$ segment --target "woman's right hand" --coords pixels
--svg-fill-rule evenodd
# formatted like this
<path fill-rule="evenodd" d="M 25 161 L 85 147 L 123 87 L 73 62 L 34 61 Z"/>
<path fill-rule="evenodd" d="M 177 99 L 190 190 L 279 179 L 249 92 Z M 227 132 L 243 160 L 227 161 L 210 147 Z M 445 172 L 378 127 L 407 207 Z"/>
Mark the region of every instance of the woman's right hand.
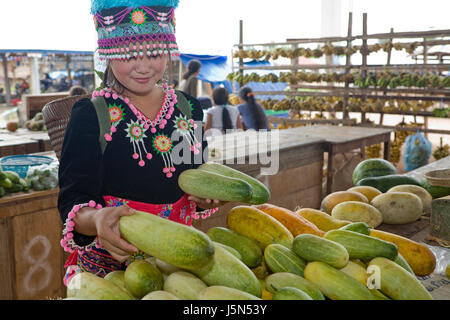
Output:
<path fill-rule="evenodd" d="M 130 216 L 136 213 L 134 210 L 127 206 L 122 206 L 118 207 L 106 207 L 98 211 L 95 215 L 95 224 L 97 232 L 97 235 L 103 248 L 109 252 L 111 256 L 121 263 L 125 261 L 134 253 L 139 251 L 136 247 L 121 238 L 121 235 L 119 229 L 119 221 L 122 216 Z"/>

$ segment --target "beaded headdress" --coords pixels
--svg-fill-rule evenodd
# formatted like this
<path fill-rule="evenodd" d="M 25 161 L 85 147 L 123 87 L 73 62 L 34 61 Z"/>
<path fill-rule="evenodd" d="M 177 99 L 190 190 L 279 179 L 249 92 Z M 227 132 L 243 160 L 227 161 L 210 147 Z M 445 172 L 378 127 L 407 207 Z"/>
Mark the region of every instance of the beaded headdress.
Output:
<path fill-rule="evenodd" d="M 180 56 L 175 36 L 175 10 L 178 6 L 179 0 L 91 0 L 91 12 L 94 17 L 95 28 L 98 33 L 98 54 L 101 60 L 126 60 L 135 57 L 142 57 L 145 53 L 149 56 L 169 55 L 174 59 Z"/>

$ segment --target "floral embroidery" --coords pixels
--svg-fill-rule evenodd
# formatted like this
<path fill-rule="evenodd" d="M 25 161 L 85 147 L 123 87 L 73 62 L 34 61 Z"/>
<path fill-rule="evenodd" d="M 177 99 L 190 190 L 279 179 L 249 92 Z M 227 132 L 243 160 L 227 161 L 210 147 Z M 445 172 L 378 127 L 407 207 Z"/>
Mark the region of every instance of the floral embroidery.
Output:
<path fill-rule="evenodd" d="M 158 135 L 153 137 L 153 148 L 156 152 L 162 156 L 165 164 L 163 171 L 169 179 L 171 178 L 176 170 L 174 166 L 172 157 L 171 152 L 173 148 L 173 143 L 171 139 L 167 136 L 163 134 Z"/>
<path fill-rule="evenodd" d="M 111 120 L 111 124 L 117 126 L 117 125 L 120 121 L 124 119 L 125 114 L 121 104 L 118 106 L 114 103 L 113 105 L 109 105 L 109 111 Z"/>
<path fill-rule="evenodd" d="M 192 119 L 188 120 L 186 116 L 182 115 L 180 117 L 176 117 L 174 121 L 175 127 L 180 134 L 184 136 L 185 139 L 189 142 L 190 146 L 190 150 L 196 154 L 196 155 L 200 153 L 199 147 L 200 148 L 201 146 L 201 142 L 200 144 L 195 136 L 194 131 L 196 128 L 197 130 L 197 125 L 195 123 Z"/>
<path fill-rule="evenodd" d="M 173 210 L 173 207 L 170 203 L 169 205 L 165 205 L 162 210 L 158 215 L 159 216 L 163 218 L 164 218 L 168 219 L 170 216 Z"/>
<path fill-rule="evenodd" d="M 139 166 L 145 166 L 145 162 L 142 156 L 141 146 L 145 153 L 147 159 L 150 160 L 152 159 L 152 155 L 146 149 L 143 139 L 147 137 L 145 134 L 146 130 L 140 122 L 135 122 L 131 119 L 131 123 L 127 124 L 127 129 L 124 130 L 128 133 L 126 137 L 130 138 L 130 142 L 133 144 L 133 148 L 134 152 L 133 155 L 133 159 L 138 160 L 139 158 Z"/>
<path fill-rule="evenodd" d="M 107 207 L 119 207 L 124 205 L 128 205 L 129 201 L 124 199 L 118 198 L 114 198 L 116 199 L 112 199 L 107 202 Z"/>
<path fill-rule="evenodd" d="M 139 25 L 143 24 L 145 23 L 147 19 L 146 15 L 143 11 L 142 9 L 135 9 L 131 14 L 131 20 L 134 24 Z"/>

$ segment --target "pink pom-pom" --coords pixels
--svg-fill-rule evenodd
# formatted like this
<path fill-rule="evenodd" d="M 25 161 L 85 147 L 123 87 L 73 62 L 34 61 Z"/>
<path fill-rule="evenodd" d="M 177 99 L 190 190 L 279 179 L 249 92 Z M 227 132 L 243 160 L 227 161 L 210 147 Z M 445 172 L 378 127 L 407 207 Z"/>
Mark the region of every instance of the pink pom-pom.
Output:
<path fill-rule="evenodd" d="M 194 152 L 195 155 L 197 155 L 201 152 L 197 149 L 195 149 Z"/>
<path fill-rule="evenodd" d="M 166 174 L 167 178 L 172 178 L 173 176 L 173 174 L 169 172 L 169 173 Z"/>
<path fill-rule="evenodd" d="M 196 145 L 197 148 L 199 148 L 203 145 L 199 142 L 197 142 Z"/>
<path fill-rule="evenodd" d="M 148 153 L 146 156 L 148 160 L 151 160 L 153 156 L 152 155 L 151 153 Z"/>
<path fill-rule="evenodd" d="M 72 229 L 75 225 L 76 224 L 72 221 L 69 221 L 67 224 L 68 227 L 72 227 Z"/>
<path fill-rule="evenodd" d="M 133 159 L 137 160 L 138 158 L 139 160 L 139 155 L 136 153 L 133 154 Z"/>
<path fill-rule="evenodd" d="M 100 210 L 101 209 L 104 207 L 100 204 L 97 204 L 96 209 Z"/>
<path fill-rule="evenodd" d="M 174 107 L 175 104 L 172 102 L 170 102 L 169 105 L 169 107 Z"/>
<path fill-rule="evenodd" d="M 167 124 L 167 120 L 165 119 L 163 119 L 162 122 L 162 124 L 166 125 Z"/>
<path fill-rule="evenodd" d="M 126 104 L 129 104 L 130 101 L 129 98 L 125 98 L 124 101 Z"/>
<path fill-rule="evenodd" d="M 71 233 L 69 233 L 66 235 L 66 239 L 70 240 L 71 239 L 73 238 L 73 234 Z"/>
<path fill-rule="evenodd" d="M 164 130 L 165 125 L 164 124 L 160 124 L 159 128 L 162 130 L 163 128 Z"/>
<path fill-rule="evenodd" d="M 73 227 L 68 227 L 66 228 L 67 232 L 72 232 L 73 231 Z"/>
<path fill-rule="evenodd" d="M 164 168 L 163 171 L 163 173 L 167 173 L 165 174 L 169 173 L 169 168 Z"/>
<path fill-rule="evenodd" d="M 172 114 L 170 113 L 168 113 L 165 117 L 167 120 L 170 119 Z"/>
<path fill-rule="evenodd" d="M 112 138 L 110 134 L 105 134 L 105 136 L 104 136 L 106 141 L 108 142 L 112 141 Z"/>
<path fill-rule="evenodd" d="M 105 98 L 110 98 L 111 96 L 112 95 L 108 92 L 105 93 Z"/>
<path fill-rule="evenodd" d="M 152 134 L 156 133 L 157 129 L 153 127 L 151 129 L 151 133 L 154 133 Z"/>
<path fill-rule="evenodd" d="M 114 100 L 117 100 L 118 98 L 118 96 L 115 92 L 112 96 Z"/>
<path fill-rule="evenodd" d="M 90 202 L 89 200 L 88 206 L 92 208 L 94 208 L 96 206 L 96 202 L 92 200 Z"/>
<path fill-rule="evenodd" d="M 145 123 L 144 126 L 144 127 L 147 131 L 150 127 L 149 124 Z"/>
<path fill-rule="evenodd" d="M 195 151 L 195 146 L 191 146 L 190 149 L 192 152 Z"/>
<path fill-rule="evenodd" d="M 111 133 L 116 133 L 117 132 L 117 128 L 113 126 L 111 128 Z"/>
<path fill-rule="evenodd" d="M 76 214 L 72 211 L 68 214 L 68 218 L 71 219 L 73 219 L 74 218 Z"/>
<path fill-rule="evenodd" d="M 193 126 L 194 129 L 197 129 L 198 127 L 197 123 L 196 125 L 195 123 Z"/>
<path fill-rule="evenodd" d="M 176 171 L 176 168 L 175 167 L 171 167 L 170 170 L 172 173 Z"/>
<path fill-rule="evenodd" d="M 144 167 L 145 165 L 145 163 L 142 159 L 139 163 L 140 168 L 141 167 Z"/>

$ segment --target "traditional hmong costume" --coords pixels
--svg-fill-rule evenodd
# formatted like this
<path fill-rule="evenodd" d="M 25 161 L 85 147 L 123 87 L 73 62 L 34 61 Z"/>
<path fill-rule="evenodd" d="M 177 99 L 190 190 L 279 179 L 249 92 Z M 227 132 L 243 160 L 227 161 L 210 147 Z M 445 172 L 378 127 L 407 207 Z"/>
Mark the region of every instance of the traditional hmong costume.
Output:
<path fill-rule="evenodd" d="M 109 114 L 109 131 L 102 136 L 98 113 L 90 99 L 82 99 L 74 105 L 66 131 L 60 159 L 58 210 L 65 225 L 61 245 L 72 254 L 66 264 L 69 268 L 65 280 L 66 285 L 71 277 L 78 272 L 91 272 L 102 277 L 115 270 L 124 270 L 127 264 L 118 262 L 103 248 L 97 238 L 79 234 L 74 229 L 73 217 L 84 205 L 95 208 L 125 206 L 190 226 L 193 219 L 198 219 L 196 204 L 188 199 L 177 183 L 179 174 L 185 170 L 198 167 L 204 160 L 203 154 L 207 154 L 202 125 L 203 112 L 197 100 L 183 93 L 174 91 L 166 84 L 162 84 L 166 96 L 156 119 L 148 119 L 137 106 L 131 104 L 129 99 L 109 88 L 94 92 L 93 98 L 103 97 Z M 92 0 L 92 11 L 98 36 L 98 53 L 101 59 L 127 59 L 145 55 L 169 55 L 173 58 L 179 56 L 175 35 L 175 20 L 174 11 L 179 1 L 161 0 Z M 179 106 L 181 100 L 190 107 L 187 113 Z M 101 138 L 105 143 L 107 148 L 101 148 Z M 212 211 L 205 211 L 206 216 Z"/>

